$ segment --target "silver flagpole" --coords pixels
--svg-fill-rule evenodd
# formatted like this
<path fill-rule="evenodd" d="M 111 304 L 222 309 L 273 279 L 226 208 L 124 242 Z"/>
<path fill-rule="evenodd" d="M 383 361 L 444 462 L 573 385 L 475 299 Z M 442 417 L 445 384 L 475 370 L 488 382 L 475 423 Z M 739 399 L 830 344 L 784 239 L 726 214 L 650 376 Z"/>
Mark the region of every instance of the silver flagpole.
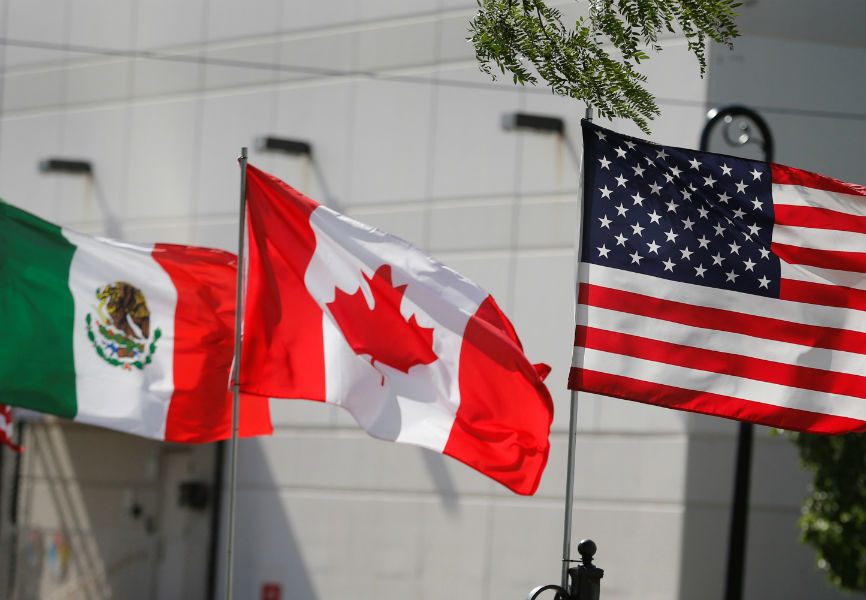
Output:
<path fill-rule="evenodd" d="M 243 275 L 245 235 L 246 189 L 247 161 L 247 147 L 242 147 L 239 161 L 241 172 L 239 226 L 238 241 L 238 271 L 237 280 L 234 359 L 231 380 L 231 387 L 233 394 L 232 435 L 229 488 L 229 521 L 227 543 L 226 590 L 225 598 L 232 600 L 233 553 L 235 520 L 235 506 L 239 409 L 240 392 L 239 388 L 241 353 L 241 345 L 243 306 Z"/>
<path fill-rule="evenodd" d="M 561 588 L 568 590 L 568 573 L 570 561 L 570 552 L 572 525 L 575 451 L 578 404 L 578 393 L 575 389 L 571 391 L 568 448 L 565 505 L 561 579 Z M 575 281 L 579 286 L 579 270 L 581 255 L 581 235 L 579 231 L 577 241 L 577 267 Z M 593 107 L 587 106 L 585 114 L 585 118 L 590 121 L 593 119 Z M 583 165 L 581 165 L 580 192 L 583 195 Z M 582 211 L 582 202 L 578 209 Z"/>

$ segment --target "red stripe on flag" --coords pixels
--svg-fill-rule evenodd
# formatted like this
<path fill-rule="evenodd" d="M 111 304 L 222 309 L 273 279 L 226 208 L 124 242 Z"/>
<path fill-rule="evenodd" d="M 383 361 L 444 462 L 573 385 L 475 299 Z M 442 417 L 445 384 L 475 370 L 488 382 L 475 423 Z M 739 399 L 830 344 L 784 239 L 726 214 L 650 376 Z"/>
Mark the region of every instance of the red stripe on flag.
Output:
<path fill-rule="evenodd" d="M 789 264 L 806 265 L 820 268 L 854 272 L 861 273 L 866 272 L 866 252 L 855 252 L 824 250 L 819 250 L 777 243 L 773 242 L 771 246 L 771 251 Z"/>
<path fill-rule="evenodd" d="M 317 244 L 308 218 L 319 205 L 274 177 L 248 164 L 247 175 L 247 199 L 249 226 L 249 269 L 244 320 L 244 349 L 242 356 L 241 385 L 243 391 L 264 396 L 284 398 L 301 398 L 326 401 L 322 311 L 304 285 L 304 276 Z"/>
<path fill-rule="evenodd" d="M 866 234 L 866 217 L 846 213 L 824 208 L 809 207 L 788 205 L 775 205 L 774 210 L 774 221 L 776 225 L 803 227 L 853 232 Z"/>
<path fill-rule="evenodd" d="M 780 283 L 780 293 L 779 298 L 783 300 L 835 307 L 866 311 L 866 290 L 845 287 L 797 280 L 782 279 Z M 863 352 L 863 348 L 866 348 L 866 341 L 859 341 L 860 349 L 855 351 Z"/>
<path fill-rule="evenodd" d="M 829 434 L 836 434 L 866 431 L 866 422 L 854 419 L 755 402 L 717 394 L 692 390 L 573 367 L 569 376 L 569 388 L 573 389 L 682 410 L 742 420 L 790 430 Z"/>
<path fill-rule="evenodd" d="M 605 287 L 582 283 L 579 288 L 578 303 L 669 321 L 691 326 L 747 335 L 755 337 L 813 347 L 862 353 L 866 347 L 866 333 L 834 328 L 795 323 L 784 320 L 746 314 L 728 310 L 698 306 Z"/>
<path fill-rule="evenodd" d="M 151 254 L 168 274 L 177 292 L 174 332 L 174 355 L 173 366 L 174 388 L 166 419 L 165 440 L 179 442 L 205 442 L 232 437 L 232 394 L 227 391 L 234 344 L 235 292 L 237 273 L 237 260 L 234 255 L 224 251 L 184 246 L 157 244 Z M 246 437 L 272 433 L 267 399 L 245 399 L 239 418 L 239 435 Z"/>
<path fill-rule="evenodd" d="M 866 377 L 782 363 L 735 354 L 660 341 L 638 336 L 582 326 L 576 328 L 575 345 L 611 353 L 683 367 L 815 391 L 866 399 Z"/>
<path fill-rule="evenodd" d="M 798 185 L 831 192 L 862 196 L 866 196 L 866 187 L 855 184 L 843 182 L 833 178 L 777 164 L 771 164 L 772 172 L 772 183 L 779 184 Z"/>

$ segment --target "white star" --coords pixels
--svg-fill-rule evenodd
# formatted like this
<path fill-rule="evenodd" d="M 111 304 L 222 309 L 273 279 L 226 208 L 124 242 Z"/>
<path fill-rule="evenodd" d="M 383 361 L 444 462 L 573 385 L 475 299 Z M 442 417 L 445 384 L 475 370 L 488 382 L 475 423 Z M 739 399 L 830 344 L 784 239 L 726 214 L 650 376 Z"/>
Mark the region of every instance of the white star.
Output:
<path fill-rule="evenodd" d="M 694 223 L 695 222 L 691 221 L 690 217 L 687 217 L 683 222 L 684 229 L 688 230 L 692 230 Z"/>
<path fill-rule="evenodd" d="M 769 289 L 768 285 L 771 281 L 764 276 L 762 276 L 762 278 L 758 280 L 760 285 L 759 287 Z"/>
<path fill-rule="evenodd" d="M 601 164 L 601 168 L 609 170 L 609 166 L 612 162 L 603 156 L 598 160 Z"/>
<path fill-rule="evenodd" d="M 606 217 L 606 214 L 604 217 L 600 218 L 599 219 L 601 223 L 601 227 L 604 228 L 610 229 L 609 225 L 612 221 Z"/>
<path fill-rule="evenodd" d="M 675 264 L 669 257 L 667 260 L 662 263 L 665 265 L 664 270 L 673 272 L 673 268 Z"/>
<path fill-rule="evenodd" d="M 642 205 L 642 203 L 644 199 L 645 198 L 641 197 L 639 193 L 635 193 L 632 197 L 634 201 L 634 205 Z"/>
<path fill-rule="evenodd" d="M 665 151 L 663 148 L 662 148 L 657 151 L 657 158 L 664 160 L 669 156 Z"/>
<path fill-rule="evenodd" d="M 633 230 L 633 234 L 637 235 L 642 237 L 642 231 L 645 229 L 638 223 L 631 225 L 631 227 Z"/>
<path fill-rule="evenodd" d="M 674 177 L 669 173 L 664 173 L 662 174 L 665 179 L 667 183 L 671 183 L 674 181 Z"/>
<path fill-rule="evenodd" d="M 744 262 L 745 268 L 748 271 L 753 271 L 753 269 L 756 263 L 750 260 L 752 259 L 748 259 Z"/>
<path fill-rule="evenodd" d="M 753 224 L 749 226 L 748 227 L 750 231 L 750 235 L 758 235 L 760 231 L 760 227 L 756 224 Z"/>
<path fill-rule="evenodd" d="M 661 215 L 658 215 L 654 209 L 653 212 L 648 215 L 652 224 L 660 224 Z"/>
<path fill-rule="evenodd" d="M 762 202 L 756 197 L 754 201 L 752 203 L 754 207 L 755 210 L 761 210 L 762 206 Z"/>
<path fill-rule="evenodd" d="M 741 179 L 741 182 L 734 184 L 737 188 L 738 193 L 745 193 L 745 189 L 748 185 L 743 181 Z"/>
<path fill-rule="evenodd" d="M 674 178 L 678 178 L 680 176 L 681 172 L 681 170 L 677 167 L 675 166 L 670 168 L 671 173 Z"/>
<path fill-rule="evenodd" d="M 697 241 L 699 242 L 699 247 L 703 249 L 703 248 L 707 248 L 710 241 L 709 239 L 702 235 Z"/>
<path fill-rule="evenodd" d="M 606 258 L 608 258 L 608 253 L 609 255 L 610 250 L 606 248 L 606 245 L 602 245 L 601 247 L 597 248 L 601 257 Z"/>
<path fill-rule="evenodd" d="M 724 228 L 721 224 L 716 224 L 714 227 L 716 236 L 720 236 L 718 235 L 724 236 L 725 229 Z"/>
<path fill-rule="evenodd" d="M 766 259 L 768 259 L 770 251 L 769 250 L 765 248 L 760 248 L 759 251 L 761 255 L 761 258 Z"/>
<path fill-rule="evenodd" d="M 665 233 L 668 242 L 675 242 L 675 241 L 678 236 L 678 233 L 677 235 L 671 227 L 670 231 Z"/>
<path fill-rule="evenodd" d="M 625 141 L 624 143 L 627 145 L 629 149 L 635 149 L 635 146 L 634 142 L 630 141 Z"/>
<path fill-rule="evenodd" d="M 612 190 L 609 190 L 606 185 L 604 187 L 599 189 L 599 192 L 601 192 L 603 198 L 608 199 L 610 199 L 610 195 L 612 192 Z"/>
<path fill-rule="evenodd" d="M 719 195 L 719 201 L 722 202 L 726 202 L 732 197 L 723 192 Z"/>
<path fill-rule="evenodd" d="M 653 241 L 648 244 L 649 249 L 649 253 L 650 252 L 658 254 L 658 249 L 660 246 L 654 241 Z"/>
<path fill-rule="evenodd" d="M 606 134 L 603 132 L 599 130 L 595 130 L 597 131 L 595 132 L 599 139 L 600 140 L 606 140 Z"/>
<path fill-rule="evenodd" d="M 731 176 L 731 168 L 727 166 L 724 162 L 721 166 L 722 172 L 723 170 L 723 175 Z"/>
<path fill-rule="evenodd" d="M 625 246 L 625 244 L 627 240 L 627 238 L 620 233 L 619 235 L 615 236 L 615 238 L 617 241 L 617 245 L 620 245 Z"/>
<path fill-rule="evenodd" d="M 753 175 L 753 180 L 759 180 L 761 179 L 762 173 L 757 170 L 758 169 L 754 169 L 751 173 L 752 177 Z"/>
<path fill-rule="evenodd" d="M 732 254 L 738 254 L 738 252 L 740 248 L 740 246 L 734 241 L 733 243 L 729 245 Z"/>
<path fill-rule="evenodd" d="M 619 158 L 625 158 L 626 154 L 626 150 L 624 148 L 620 147 L 615 149 L 615 151 L 617 154 Z"/>
<path fill-rule="evenodd" d="M 745 213 L 742 209 L 738 207 L 734 212 L 734 216 L 739 219 L 743 219 L 742 218 L 745 214 Z"/>
<path fill-rule="evenodd" d="M 635 165 L 633 168 L 634 172 L 636 176 L 642 176 L 645 170 L 645 169 L 639 166 L 640 165 Z"/>
<path fill-rule="evenodd" d="M 682 190 L 683 198 L 687 200 L 691 200 L 692 194 L 691 190 L 685 189 Z"/>
<path fill-rule="evenodd" d="M 690 161 L 690 167 L 696 170 L 699 170 L 700 164 L 695 157 Z"/>
<path fill-rule="evenodd" d="M 625 216 L 626 213 L 628 209 L 624 207 L 622 203 L 620 203 L 620 205 L 616 207 L 619 216 Z"/>
<path fill-rule="evenodd" d="M 717 251 L 717 254 L 713 256 L 712 257 L 714 265 L 719 265 L 720 267 L 724 259 Z"/>
<path fill-rule="evenodd" d="M 687 247 L 681 250 L 682 258 L 686 260 L 690 260 L 690 256 L 694 253 L 690 251 Z"/>
<path fill-rule="evenodd" d="M 636 263 L 639 265 L 643 257 L 641 257 L 636 251 L 632 254 L 628 256 L 630 256 L 632 260 L 632 264 Z"/>
<path fill-rule="evenodd" d="M 736 278 L 740 275 L 736 273 L 735 273 L 733 269 L 731 271 L 726 273 L 727 278 L 726 281 L 733 282 L 735 282 Z"/>
<path fill-rule="evenodd" d="M 700 215 L 700 218 L 707 219 L 708 219 L 708 210 L 704 208 L 700 207 L 697 209 Z"/>
<path fill-rule="evenodd" d="M 627 180 L 626 178 L 621 175 L 615 178 L 619 187 L 625 187 Z"/>
<path fill-rule="evenodd" d="M 656 195 L 660 195 L 661 187 L 661 186 L 656 183 L 652 183 L 649 187 L 650 187 L 651 193 Z"/>
<path fill-rule="evenodd" d="M 702 264 L 697 267 L 695 267 L 696 271 L 696 276 L 702 277 L 703 279 L 705 273 L 707 269 L 702 266 Z"/>
<path fill-rule="evenodd" d="M 704 177 L 705 185 L 705 186 L 712 187 L 716 181 L 712 176 L 713 175 L 708 175 L 710 176 Z"/>
<path fill-rule="evenodd" d="M 666 203 L 668 212 L 675 212 L 678 205 L 672 200 L 670 200 L 670 201 Z"/>

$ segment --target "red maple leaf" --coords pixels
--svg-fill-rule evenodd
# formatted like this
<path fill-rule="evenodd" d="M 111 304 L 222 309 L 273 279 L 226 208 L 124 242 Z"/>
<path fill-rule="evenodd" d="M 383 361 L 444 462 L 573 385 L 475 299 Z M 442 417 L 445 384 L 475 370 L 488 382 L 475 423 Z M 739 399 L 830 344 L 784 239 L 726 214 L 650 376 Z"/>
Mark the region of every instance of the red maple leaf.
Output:
<path fill-rule="evenodd" d="M 431 363 L 439 357 L 432 351 L 433 329 L 419 326 L 413 314 L 408 321 L 400 314 L 400 307 L 407 285 L 393 286 L 391 276 L 391 266 L 386 264 L 379 267 L 372 278 L 362 273 L 370 288 L 374 301 L 373 308 L 370 307 L 361 289 L 350 295 L 337 288 L 334 301 L 327 305 L 349 345 L 359 355 L 370 355 L 371 366 L 378 362 L 407 373 L 413 365 Z"/>

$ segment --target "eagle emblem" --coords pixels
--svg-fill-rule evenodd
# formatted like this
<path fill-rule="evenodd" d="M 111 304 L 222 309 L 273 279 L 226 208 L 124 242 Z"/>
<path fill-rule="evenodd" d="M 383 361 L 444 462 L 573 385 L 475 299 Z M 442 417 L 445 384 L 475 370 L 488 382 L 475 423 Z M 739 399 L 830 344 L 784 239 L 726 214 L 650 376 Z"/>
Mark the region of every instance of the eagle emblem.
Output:
<path fill-rule="evenodd" d="M 125 370 L 142 369 L 149 364 L 156 349 L 156 342 L 161 336 L 161 330 L 157 328 L 151 333 L 150 313 L 143 291 L 129 283 L 121 281 L 105 285 L 97 289 L 95 295 L 97 303 L 93 305 L 95 316 L 88 312 L 86 319 L 88 336 L 99 356 L 113 366 L 122 366 Z"/>

